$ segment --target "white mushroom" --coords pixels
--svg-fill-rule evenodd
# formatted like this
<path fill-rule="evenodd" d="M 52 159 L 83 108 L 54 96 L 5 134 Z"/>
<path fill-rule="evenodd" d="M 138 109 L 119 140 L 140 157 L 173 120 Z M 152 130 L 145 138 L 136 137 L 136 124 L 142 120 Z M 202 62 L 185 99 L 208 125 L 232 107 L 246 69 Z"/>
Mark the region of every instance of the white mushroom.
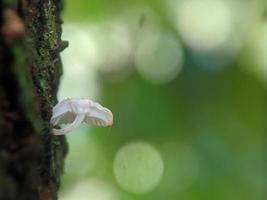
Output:
<path fill-rule="evenodd" d="M 97 126 L 109 126 L 113 124 L 113 115 L 111 111 L 103 106 L 88 99 L 82 98 L 68 98 L 61 101 L 54 106 L 53 110 L 53 114 L 51 119 L 51 123 L 55 126 L 61 124 L 70 124 L 62 129 L 53 129 L 54 135 L 63 135 L 67 133 L 80 126 L 82 122 L 90 123 Z"/>

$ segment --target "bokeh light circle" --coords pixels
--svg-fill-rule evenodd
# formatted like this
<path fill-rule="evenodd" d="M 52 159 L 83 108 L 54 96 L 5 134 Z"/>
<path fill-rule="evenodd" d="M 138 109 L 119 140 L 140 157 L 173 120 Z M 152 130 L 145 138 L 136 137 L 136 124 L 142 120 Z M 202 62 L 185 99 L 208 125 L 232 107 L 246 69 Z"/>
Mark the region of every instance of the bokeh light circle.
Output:
<path fill-rule="evenodd" d="M 122 20 L 118 19 L 119 20 L 113 20 L 105 24 L 103 24 L 102 29 L 98 34 L 99 44 L 100 42 L 100 48 L 102 56 L 102 62 L 98 69 L 101 74 L 105 76 L 105 80 L 111 82 L 118 82 L 124 80 L 131 74 L 132 70 L 130 63 L 132 59 L 133 53 L 133 48 L 132 39 L 126 23 Z"/>
<path fill-rule="evenodd" d="M 94 31 L 93 27 L 88 27 L 84 25 L 68 23 L 63 26 L 64 31 L 62 36 L 65 40 L 69 41 L 69 47 L 64 50 L 61 55 L 64 68 L 64 71 L 62 81 L 60 85 L 59 95 L 59 99 L 62 99 L 66 97 L 77 96 L 90 96 L 90 98 L 96 98 L 99 94 L 99 89 L 96 83 L 96 68 L 99 64 L 101 60 L 99 50 L 99 46 L 94 35 Z"/>
<path fill-rule="evenodd" d="M 224 2 L 220 0 L 201 0 L 203 1 L 195 0 L 187 0 L 179 4 L 177 10 L 177 26 L 180 33 L 186 44 L 190 47 L 194 49 L 201 50 L 206 50 L 216 48 L 222 44 L 228 37 L 231 34 L 233 26 L 232 23 L 233 23 L 232 14 L 228 5 Z"/>
<path fill-rule="evenodd" d="M 124 146 L 118 151 L 114 160 L 113 167 L 115 177 L 120 186 L 125 190 L 131 193 L 140 194 L 146 193 L 152 191 L 159 183 L 161 179 L 163 172 L 164 167 L 162 158 L 159 152 L 152 146 L 146 143 L 140 142 L 136 142 L 130 143 Z"/>
<path fill-rule="evenodd" d="M 109 183 L 105 181 L 98 178 L 92 178 L 90 179 L 81 181 L 77 183 L 74 187 L 69 189 L 65 194 L 61 196 L 60 200 L 120 200 L 119 195 L 114 187 Z"/>
<path fill-rule="evenodd" d="M 183 53 L 182 48 L 175 34 L 172 34 L 171 32 L 160 30 L 154 30 L 152 29 L 143 34 L 136 49 L 135 62 L 137 70 L 142 77 L 146 80 L 154 84 L 164 84 L 169 82 L 174 79 L 178 75 L 182 68 L 183 62 Z"/>

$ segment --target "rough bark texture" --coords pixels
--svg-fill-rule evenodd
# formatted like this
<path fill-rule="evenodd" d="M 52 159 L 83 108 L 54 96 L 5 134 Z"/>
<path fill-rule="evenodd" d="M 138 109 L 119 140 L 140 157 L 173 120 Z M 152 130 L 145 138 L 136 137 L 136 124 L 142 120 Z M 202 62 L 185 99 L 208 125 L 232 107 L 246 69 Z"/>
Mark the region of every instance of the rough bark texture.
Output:
<path fill-rule="evenodd" d="M 12 200 L 16 199 L 25 200 L 39 199 L 44 200 L 57 199 L 57 194 L 64 165 L 64 158 L 67 151 L 67 147 L 64 136 L 60 137 L 53 136 L 51 132 L 51 126 L 49 122 L 53 105 L 56 103 L 56 95 L 62 68 L 59 53 L 67 46 L 66 42 L 61 41 L 61 25 L 60 14 L 62 5 L 60 0 L 0 0 L 0 110 L 0 200 Z"/>

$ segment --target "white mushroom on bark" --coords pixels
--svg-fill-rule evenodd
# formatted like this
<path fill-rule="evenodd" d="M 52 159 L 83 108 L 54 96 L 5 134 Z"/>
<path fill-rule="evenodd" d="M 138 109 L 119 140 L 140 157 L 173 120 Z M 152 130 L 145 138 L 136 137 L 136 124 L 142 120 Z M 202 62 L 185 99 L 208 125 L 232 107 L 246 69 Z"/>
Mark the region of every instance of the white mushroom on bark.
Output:
<path fill-rule="evenodd" d="M 113 124 L 113 115 L 110 110 L 91 100 L 83 98 L 68 98 L 61 101 L 54 106 L 53 110 L 53 114 L 51 119 L 51 123 L 55 126 L 61 124 L 70 124 L 62 129 L 53 128 L 53 135 L 63 135 L 67 133 L 80 126 L 82 122 L 90 123 L 97 126 L 109 126 Z"/>

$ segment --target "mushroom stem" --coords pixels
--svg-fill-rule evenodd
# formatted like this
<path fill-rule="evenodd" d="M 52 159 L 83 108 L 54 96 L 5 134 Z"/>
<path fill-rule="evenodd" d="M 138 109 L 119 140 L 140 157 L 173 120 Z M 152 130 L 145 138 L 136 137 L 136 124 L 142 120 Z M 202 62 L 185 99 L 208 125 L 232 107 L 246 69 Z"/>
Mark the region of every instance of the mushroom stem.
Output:
<path fill-rule="evenodd" d="M 73 122 L 68 126 L 64 128 L 60 129 L 55 129 L 54 127 L 53 132 L 53 134 L 56 135 L 63 135 L 69 132 L 78 127 L 79 127 L 80 123 L 81 124 L 85 117 L 85 114 L 78 114 Z"/>

